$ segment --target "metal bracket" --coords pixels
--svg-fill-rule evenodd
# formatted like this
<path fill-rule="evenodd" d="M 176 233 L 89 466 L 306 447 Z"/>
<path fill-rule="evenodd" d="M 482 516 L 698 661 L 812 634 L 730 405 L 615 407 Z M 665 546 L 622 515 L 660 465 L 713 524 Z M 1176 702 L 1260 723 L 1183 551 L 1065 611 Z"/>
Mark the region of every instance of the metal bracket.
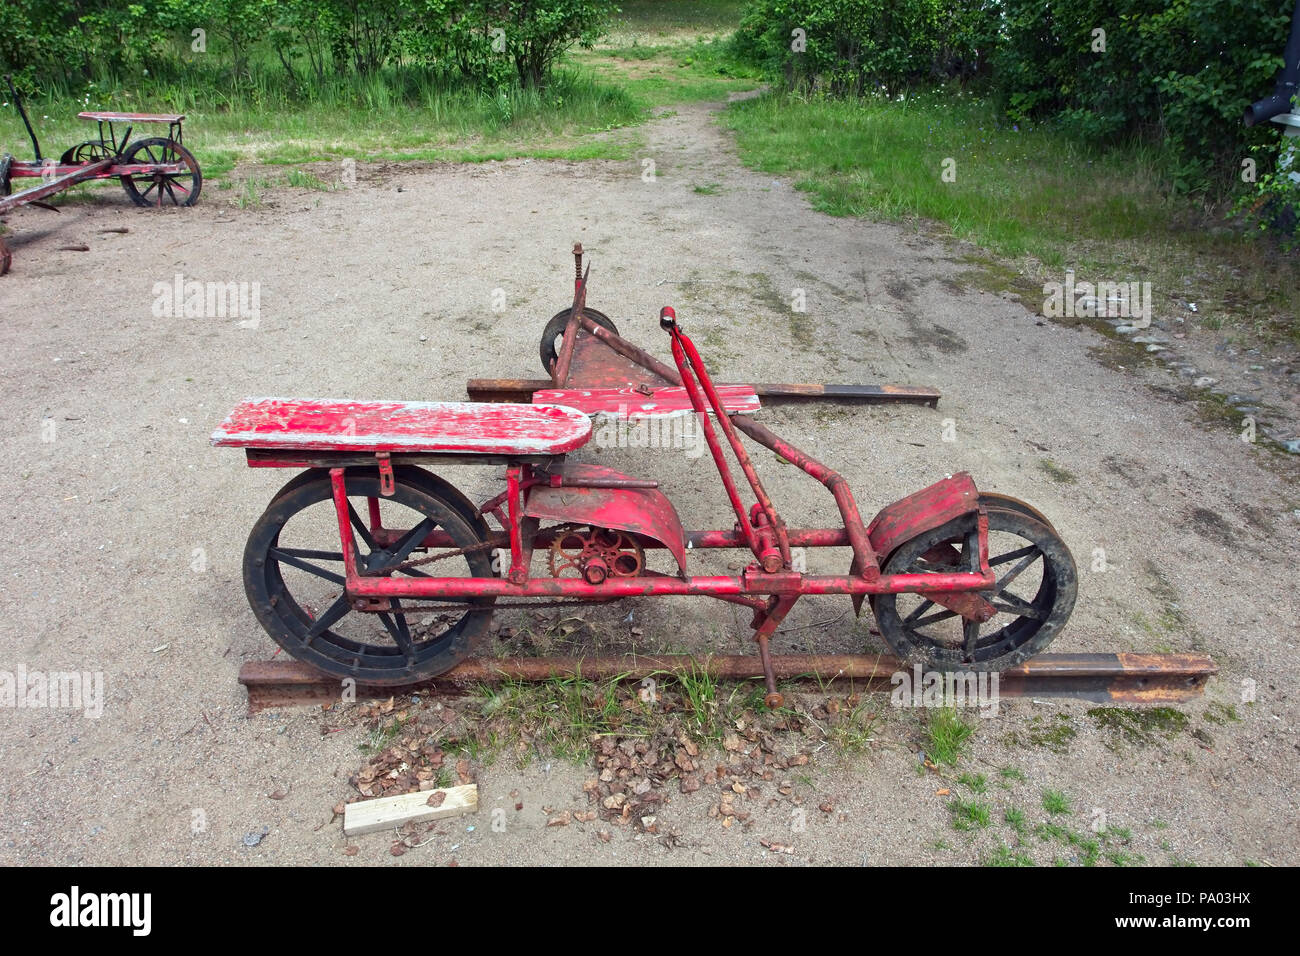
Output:
<path fill-rule="evenodd" d="M 386 497 L 391 497 L 395 492 L 395 479 L 390 452 L 377 452 L 376 457 L 378 461 L 381 494 Z"/>

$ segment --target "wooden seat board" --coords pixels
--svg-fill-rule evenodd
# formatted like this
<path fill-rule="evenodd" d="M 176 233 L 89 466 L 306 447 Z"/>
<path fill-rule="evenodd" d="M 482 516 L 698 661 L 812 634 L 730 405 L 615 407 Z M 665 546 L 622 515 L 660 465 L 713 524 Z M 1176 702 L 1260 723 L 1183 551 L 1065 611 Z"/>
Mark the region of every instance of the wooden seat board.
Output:
<path fill-rule="evenodd" d="M 579 411 L 554 405 L 507 403 L 352 401 L 325 399 L 249 398 L 239 404 L 211 436 L 214 446 L 349 452 L 398 452 L 537 455 L 562 454 L 582 446 L 591 437 L 591 420 Z"/>

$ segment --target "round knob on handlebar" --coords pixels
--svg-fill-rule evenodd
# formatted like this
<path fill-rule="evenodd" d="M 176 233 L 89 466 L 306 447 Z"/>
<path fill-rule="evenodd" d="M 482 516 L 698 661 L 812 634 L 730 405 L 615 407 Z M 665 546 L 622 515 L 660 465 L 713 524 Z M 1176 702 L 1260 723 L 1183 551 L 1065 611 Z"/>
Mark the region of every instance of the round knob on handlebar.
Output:
<path fill-rule="evenodd" d="M 665 306 L 661 308 L 660 317 L 660 325 L 666 331 L 670 331 L 677 325 L 675 312 L 673 308 L 669 306 Z"/>

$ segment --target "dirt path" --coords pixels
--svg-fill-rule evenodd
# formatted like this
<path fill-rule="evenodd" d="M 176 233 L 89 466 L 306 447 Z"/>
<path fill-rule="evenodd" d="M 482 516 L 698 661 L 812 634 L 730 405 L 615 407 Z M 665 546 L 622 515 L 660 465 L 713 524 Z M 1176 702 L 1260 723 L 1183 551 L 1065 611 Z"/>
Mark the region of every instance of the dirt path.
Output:
<path fill-rule="evenodd" d="M 990 777 L 991 826 L 957 832 L 941 788 L 963 793 L 953 779 L 917 771 L 920 718 L 886 704 L 873 749 L 852 759 L 821 751 L 796 785 L 808 810 L 807 829 L 791 834 L 790 807 L 756 801 L 750 825 L 724 828 L 707 813 L 717 794 L 675 795 L 659 816 L 666 840 L 619 830 L 603 844 L 593 823 L 545 829 L 542 806 L 579 807 L 588 769 L 545 758 L 517 771 L 507 758 L 477 769 L 485 808 L 523 802 L 497 834 L 482 813 L 396 860 L 383 833 L 360 839 L 359 862 L 763 862 L 912 863 L 985 860 L 1006 843 L 1040 863 L 1081 855 L 1068 841 L 1015 833 L 1002 811 L 1023 808 L 1029 827 L 1047 821 L 1042 791 L 1065 791 L 1074 813 L 1051 818 L 1086 832 L 1097 811 L 1132 835 L 1123 852 L 1153 863 L 1300 863 L 1293 811 L 1298 786 L 1295 675 L 1300 604 L 1291 585 L 1300 554 L 1295 470 L 1172 398 L 1172 373 L 1122 370 L 1096 358 L 1098 334 L 1041 322 L 1017 304 L 969 289 L 950 248 L 898 227 L 821 216 L 789 184 L 743 169 L 710 110 L 687 106 L 650 124 L 645 156 L 631 163 L 510 162 L 477 166 L 359 169 L 356 188 L 331 192 L 281 189 L 263 207 L 239 211 L 215 188 L 193 210 L 148 215 L 108 188 L 54 223 L 39 209 L 13 215 L 15 270 L 0 282 L 0 353 L 6 426 L 0 436 L 0 469 L 9 492 L 0 669 L 103 670 L 107 687 L 101 720 L 56 710 L 0 710 L 4 800 L 0 858 L 4 863 L 343 862 L 344 839 L 329 815 L 359 763 L 360 729 L 322 736 L 322 715 L 309 711 L 244 718 L 237 668 L 274 650 L 244 603 L 239 566 L 245 535 L 285 475 L 247 470 L 237 454 L 209 448 L 206 435 L 245 394 L 458 400 L 466 377 L 537 376 L 537 333 L 569 296 L 569 245 L 579 239 L 593 255 L 591 305 L 611 314 L 631 339 L 666 354 L 654 315 L 670 303 L 724 380 L 918 383 L 942 388 L 940 408 L 779 408 L 762 418 L 847 474 L 866 513 L 954 471 L 969 469 L 981 487 L 1026 498 L 1052 518 L 1081 566 L 1079 605 L 1054 651 L 1199 650 L 1214 654 L 1223 671 L 1170 735 L 1128 744 L 1079 703 L 1004 702 L 998 717 L 980 721 L 964 770 Z M 726 509 L 708 462 L 671 451 L 613 452 L 600 459 L 661 480 L 689 527 L 717 527 Z M 645 647 L 745 647 L 738 614 L 688 601 L 631 607 Z M 261 316 L 254 329 L 229 318 L 160 318 L 152 306 L 177 273 L 192 280 L 259 283 Z M 880 649 L 879 641 L 829 599 L 799 606 L 777 649 Z M 761 472 L 791 523 L 833 521 L 831 501 L 767 458 Z M 496 492 L 493 472 L 470 469 L 449 476 L 477 501 Z M 612 631 L 629 608 L 592 613 Z M 769 854 L 760 839 L 791 842 L 795 854 Z M 266 825 L 270 834 L 253 849 L 241 837 Z M 805 291 L 807 313 L 790 311 L 796 288 Z M 53 251 L 84 240 L 91 253 Z"/>

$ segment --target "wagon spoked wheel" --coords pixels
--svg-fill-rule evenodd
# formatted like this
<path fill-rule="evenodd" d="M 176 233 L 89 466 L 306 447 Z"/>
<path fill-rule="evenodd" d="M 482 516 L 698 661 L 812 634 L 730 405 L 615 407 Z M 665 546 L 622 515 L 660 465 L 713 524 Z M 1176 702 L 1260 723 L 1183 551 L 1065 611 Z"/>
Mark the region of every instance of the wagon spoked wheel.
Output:
<path fill-rule="evenodd" d="M 60 165 L 82 165 L 109 158 L 113 155 L 111 149 L 99 140 L 90 140 L 78 144 L 66 150 L 60 158 Z"/>
<path fill-rule="evenodd" d="M 1022 662 L 1045 648 L 1065 624 L 1073 608 L 1077 593 L 1077 572 L 1072 556 L 1054 529 L 1023 511 L 989 507 L 989 563 L 997 583 L 989 590 L 978 592 L 998 612 L 986 622 L 971 621 L 920 594 L 877 595 L 871 603 L 882 635 L 893 651 L 910 665 L 918 663 L 938 671 L 998 671 Z M 977 519 L 972 512 L 902 544 L 885 560 L 884 574 L 979 571 Z"/>
<path fill-rule="evenodd" d="M 370 684 L 401 684 L 442 674 L 460 662 L 491 623 L 493 597 L 459 601 L 444 612 L 404 613 L 398 600 L 390 613 L 356 611 L 344 592 L 345 572 L 330 478 L 323 475 L 286 484 L 253 528 L 244 553 L 244 587 L 255 615 L 272 638 L 291 655 L 331 675 Z M 359 570 L 385 576 L 493 577 L 491 555 L 484 545 L 486 528 L 459 503 L 418 482 L 398 476 L 393 496 L 383 497 L 376 469 L 349 469 L 345 477 Z M 478 548 L 425 567 L 383 571 L 427 553 L 421 542 L 433 530 L 443 530 L 453 543 L 451 550 Z M 371 533 L 368 499 L 376 499 L 385 533 Z"/>
<path fill-rule="evenodd" d="M 559 312 L 549 320 L 544 328 L 541 338 L 539 352 L 544 372 L 550 376 L 552 364 L 558 361 L 558 356 L 564 333 L 572 308 L 570 307 Z M 597 310 L 585 307 L 582 313 L 599 325 L 613 333 L 618 334 L 614 322 Z"/>
<path fill-rule="evenodd" d="M 187 149 L 173 140 L 161 137 L 137 140 L 127 148 L 122 161 L 127 165 L 146 164 L 183 164 L 186 171 L 175 173 L 154 172 L 120 176 L 124 190 L 135 204 L 146 207 L 152 206 L 159 207 L 166 205 L 193 206 L 201 192 L 202 178 L 198 163 Z"/>

